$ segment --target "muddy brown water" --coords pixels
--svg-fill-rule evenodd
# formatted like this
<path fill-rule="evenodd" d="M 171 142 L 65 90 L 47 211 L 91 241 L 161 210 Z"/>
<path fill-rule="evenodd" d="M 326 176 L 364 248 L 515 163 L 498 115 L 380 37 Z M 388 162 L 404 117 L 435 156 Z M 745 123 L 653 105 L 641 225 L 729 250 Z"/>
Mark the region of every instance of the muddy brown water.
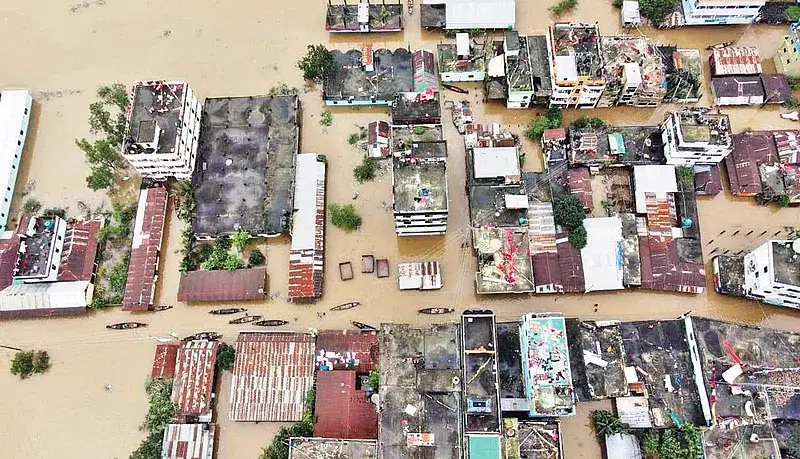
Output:
<path fill-rule="evenodd" d="M 87 135 L 87 109 L 97 85 L 153 78 L 185 78 L 201 97 L 262 94 L 280 82 L 299 87 L 304 84 L 294 64 L 309 43 L 324 43 L 343 50 L 363 42 L 392 47 L 432 48 L 444 38 L 438 33 L 420 31 L 417 15 L 408 17 L 404 34 L 329 36 L 324 30 L 325 0 L 302 0 L 272 5 L 268 2 L 174 1 L 170 2 L 101 0 L 73 4 L 50 0 L 7 0 L 1 7 L 0 41 L 4 43 L 4 64 L 0 69 L 0 87 L 30 87 L 36 103 L 18 184 L 36 181 L 31 194 L 48 206 L 68 206 L 74 214 L 79 200 L 96 207 L 109 201 L 104 195 L 85 188 L 86 166 L 72 139 Z M 475 254 L 464 246 L 468 226 L 463 145 L 451 123 L 444 122 L 449 151 L 450 230 L 446 236 L 400 239 L 394 236 L 388 168 L 373 182 L 358 186 L 352 178 L 351 168 L 360 161 L 360 153 L 346 143 L 348 135 L 375 118 L 388 119 L 387 109 L 334 109 L 334 126 L 324 129 L 318 124 L 322 106 L 318 91 L 303 92 L 302 151 L 325 153 L 329 159 L 328 202 L 354 203 L 364 218 L 363 230 L 348 234 L 328 225 L 326 244 L 326 282 L 323 301 L 309 307 L 285 303 L 288 237 L 267 242 L 270 302 L 247 305 L 253 313 L 290 320 L 289 330 L 345 328 L 351 319 L 374 324 L 384 321 L 421 323 L 431 318 L 416 315 L 419 307 L 452 305 L 459 310 L 475 306 L 493 308 L 500 319 L 513 320 L 525 312 L 559 310 L 565 315 L 609 319 L 672 318 L 683 312 L 800 331 L 800 313 L 722 296 L 711 291 L 695 296 L 636 291 L 563 296 L 476 296 L 474 292 Z M 54 364 L 49 374 L 21 382 L 0 368 L 0 456 L 7 458 L 125 458 L 144 436 L 138 429 L 147 408 L 143 386 L 149 371 L 156 337 L 213 329 L 232 342 L 239 327 L 227 325 L 227 319 L 206 314 L 214 305 L 176 304 L 180 224 L 171 208 L 156 301 L 177 306 L 170 311 L 134 317 L 151 325 L 146 329 L 120 332 L 105 330 L 104 325 L 132 318 L 117 309 L 75 317 L 0 322 L 0 344 L 48 349 Z M 726 193 L 713 198 L 699 198 L 700 221 L 704 242 L 713 239 L 722 250 L 751 248 L 763 240 L 741 234 L 798 225 L 798 211 L 759 207 L 750 199 L 735 198 Z M 382 279 L 358 273 L 352 282 L 338 281 L 337 263 L 350 259 L 357 267 L 361 253 L 389 258 L 394 275 L 398 261 L 436 259 L 443 263 L 444 289 L 434 292 L 398 292 L 395 278 Z M 748 26 L 642 32 L 665 44 L 704 49 L 708 44 L 732 40 L 742 44 L 757 44 L 766 58 L 776 51 L 784 27 Z M 272 424 L 237 424 L 226 420 L 231 377 L 226 373 L 217 392 L 220 458 L 255 458 L 279 426 Z M 599 447 L 588 428 L 588 414 L 595 404 L 585 404 L 564 425 L 567 457 L 600 457 Z M 620 31 L 618 13 L 607 0 L 584 0 L 562 20 L 599 22 L 604 35 Z M 537 111 L 510 111 L 499 105 L 485 106 L 470 86 L 477 121 L 501 123 L 519 134 Z M 780 109 L 729 109 L 735 129 L 793 127 L 779 117 Z M 543 33 L 551 20 L 541 2 L 518 0 L 518 29 L 525 33 Z M 602 110 L 591 113 L 617 124 L 658 123 L 669 105 L 655 110 L 632 109 Z M 540 151 L 526 140 L 527 170 L 540 170 Z M 316 316 L 334 305 L 355 299 L 365 304 L 349 311 Z M 738 237 L 716 237 L 721 230 L 742 229 Z M 13 353 L 0 348 L 0 359 L 8 359 Z M 445 90 L 444 99 L 455 100 L 462 98 Z M 568 111 L 567 120 L 579 116 Z"/>

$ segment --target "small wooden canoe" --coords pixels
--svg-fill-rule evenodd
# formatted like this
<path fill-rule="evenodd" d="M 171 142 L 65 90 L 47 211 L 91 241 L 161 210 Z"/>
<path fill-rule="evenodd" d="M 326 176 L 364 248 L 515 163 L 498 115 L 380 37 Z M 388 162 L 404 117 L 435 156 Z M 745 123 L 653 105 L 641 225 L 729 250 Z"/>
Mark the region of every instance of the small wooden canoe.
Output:
<path fill-rule="evenodd" d="M 245 312 L 248 310 L 245 308 L 223 308 L 221 309 L 216 309 L 209 311 L 210 314 L 219 315 L 225 315 L 236 314 L 241 312 Z"/>
<path fill-rule="evenodd" d="M 208 340 L 212 341 L 217 340 L 223 335 L 215 332 L 205 331 L 204 332 L 200 332 L 193 335 L 188 336 L 182 340 L 184 341 L 201 340 Z"/>
<path fill-rule="evenodd" d="M 261 320 L 254 323 L 255 326 L 273 327 L 280 326 L 288 324 L 289 322 L 285 320 L 271 319 L 267 319 L 269 320 Z"/>
<path fill-rule="evenodd" d="M 362 255 L 361 261 L 362 263 L 362 273 L 373 273 L 375 268 L 375 259 L 373 255 Z"/>
<path fill-rule="evenodd" d="M 364 330 L 375 331 L 378 329 L 374 327 L 360 322 L 355 321 L 351 321 L 351 324 L 357 328 L 361 329 L 359 330 Z"/>
<path fill-rule="evenodd" d="M 469 94 L 469 90 L 461 88 L 457 86 L 442 83 L 442 86 L 446 89 L 450 90 L 457 93 L 464 94 Z"/>
<path fill-rule="evenodd" d="M 454 308 L 432 307 L 428 308 L 425 308 L 418 310 L 418 313 L 423 314 L 445 314 L 452 313 L 456 310 Z"/>
<path fill-rule="evenodd" d="M 339 263 L 340 278 L 344 281 L 353 279 L 354 276 L 351 262 L 348 261 L 346 262 Z"/>
<path fill-rule="evenodd" d="M 377 259 L 377 278 L 384 278 L 389 277 L 389 264 L 388 259 Z"/>
<path fill-rule="evenodd" d="M 246 316 L 235 319 L 229 321 L 229 324 L 243 324 L 247 323 L 254 322 L 261 319 L 263 317 L 260 315 L 249 315 L 247 316 Z"/>
<path fill-rule="evenodd" d="M 361 302 L 347 302 L 349 303 L 344 303 L 334 307 L 329 310 L 331 311 L 341 311 L 353 308 L 358 306 L 362 304 Z"/>
<path fill-rule="evenodd" d="M 173 306 L 169 305 L 160 305 L 162 306 L 157 306 L 152 310 L 157 312 L 160 311 L 168 310 L 173 308 Z"/>
<path fill-rule="evenodd" d="M 125 323 L 119 323 L 105 326 L 106 328 L 116 330 L 122 330 L 140 328 L 148 326 L 146 323 L 134 322 L 127 322 Z"/>

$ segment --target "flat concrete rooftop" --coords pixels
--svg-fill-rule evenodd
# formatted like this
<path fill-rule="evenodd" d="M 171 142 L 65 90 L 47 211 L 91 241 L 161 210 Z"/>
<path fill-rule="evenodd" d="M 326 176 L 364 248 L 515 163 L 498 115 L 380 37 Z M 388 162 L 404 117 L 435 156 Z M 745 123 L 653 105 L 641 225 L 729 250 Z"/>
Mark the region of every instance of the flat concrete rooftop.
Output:
<path fill-rule="evenodd" d="M 139 83 L 133 86 L 130 118 L 127 127 L 126 138 L 131 138 L 136 143 L 152 140 L 154 129 L 153 120 L 162 131 L 158 142 L 157 151 L 149 150 L 141 150 L 137 153 L 174 154 L 178 139 L 178 128 L 181 124 L 184 92 L 186 87 L 186 83 L 171 84 L 167 82 L 154 82 L 150 83 Z M 137 154 L 136 152 L 126 151 L 125 154 Z"/>
<path fill-rule="evenodd" d="M 444 211 L 448 210 L 447 183 L 447 171 L 445 162 L 431 162 L 419 164 L 409 163 L 405 164 L 395 161 L 393 170 L 394 178 L 394 211 L 399 212 L 411 212 Z"/>
<path fill-rule="evenodd" d="M 193 177 L 194 194 L 196 205 L 193 227 L 197 236 L 217 237 L 231 234 L 239 227 L 255 235 L 275 235 L 288 231 L 288 219 L 293 207 L 294 171 L 299 141 L 298 96 L 251 96 L 253 97 L 213 98 L 205 101 L 198 151 L 198 164 Z"/>
<path fill-rule="evenodd" d="M 346 101 L 351 97 L 356 101 L 369 101 L 373 99 L 381 101 L 392 101 L 398 93 L 411 91 L 413 85 L 412 70 L 412 55 L 407 49 L 399 48 L 393 51 L 388 49 L 376 49 L 373 53 L 373 71 L 367 71 L 362 64 L 362 54 L 360 50 L 351 50 L 344 52 L 333 50 L 335 61 L 333 73 L 324 81 L 324 99 L 329 100 L 339 100 Z"/>

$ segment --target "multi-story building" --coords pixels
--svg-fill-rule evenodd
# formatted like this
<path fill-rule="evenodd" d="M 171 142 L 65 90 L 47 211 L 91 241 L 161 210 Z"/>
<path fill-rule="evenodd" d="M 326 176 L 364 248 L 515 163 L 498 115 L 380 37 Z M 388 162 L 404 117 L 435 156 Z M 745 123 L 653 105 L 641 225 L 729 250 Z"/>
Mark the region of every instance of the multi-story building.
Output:
<path fill-rule="evenodd" d="M 609 107 L 617 105 L 627 105 L 641 107 L 657 107 L 666 95 L 666 78 L 660 52 L 648 42 L 648 38 L 641 36 L 609 36 L 602 37 L 600 46 L 602 58 L 604 65 L 604 76 L 607 84 L 598 103 L 597 107 Z"/>
<path fill-rule="evenodd" d="M 744 294 L 749 297 L 759 299 L 765 303 L 796 308 L 800 308 L 800 240 L 789 241 L 785 240 L 770 240 L 760 246 L 744 256 Z"/>
<path fill-rule="evenodd" d="M 688 109 L 669 113 L 661 126 L 665 160 L 667 164 L 692 166 L 700 164 L 714 165 L 724 159 L 733 149 L 733 141 L 731 133 L 730 122 L 728 115 L 710 112 L 706 109 Z"/>
<path fill-rule="evenodd" d="M 758 17 L 760 9 L 765 5 L 766 0 L 682 0 L 682 8 L 686 25 L 720 25 L 749 24 L 754 22 Z"/>
<path fill-rule="evenodd" d="M 56 216 L 52 217 L 34 217 L 29 218 L 27 227 L 20 235 L 21 242 L 13 275 L 15 282 L 20 283 L 53 282 L 57 280 L 64 248 L 67 224 L 64 220 Z"/>
<path fill-rule="evenodd" d="M 571 23 L 556 23 L 549 30 L 547 37 L 548 43 L 552 92 L 549 105 L 553 107 L 566 108 L 595 108 L 599 101 L 606 87 L 606 81 L 603 74 L 603 63 L 599 44 L 600 40 L 599 27 L 595 24 Z"/>
<path fill-rule="evenodd" d="M 439 76 L 442 82 L 464 82 L 483 81 L 486 77 L 486 55 L 485 50 L 475 49 L 467 33 L 456 33 L 456 44 L 446 43 L 437 45 L 437 52 L 439 60 Z"/>
<path fill-rule="evenodd" d="M 797 30 L 800 28 L 800 21 L 790 25 L 790 34 L 784 36 L 782 43 L 774 57 L 774 61 L 777 72 L 787 76 L 796 78 L 800 77 L 800 31 Z"/>
<path fill-rule="evenodd" d="M 185 81 L 140 81 L 133 86 L 130 99 L 131 103 L 127 116 L 127 126 L 123 149 L 123 156 L 142 177 L 158 180 L 165 180 L 170 177 L 178 179 L 190 179 L 195 166 L 199 135 L 201 114 L 201 106 L 196 95 Z"/>
<path fill-rule="evenodd" d="M 504 38 L 505 77 L 507 89 L 506 108 L 528 108 L 533 104 L 547 104 L 552 93 L 550 73 L 548 62 L 548 51 L 547 40 L 545 36 L 521 36 L 515 31 L 506 31 Z"/>
<path fill-rule="evenodd" d="M 0 232 L 5 231 L 8 219 L 11 202 L 14 193 L 17 176 L 24 146 L 31 114 L 32 98 L 28 90 L 2 90 L 0 94 L 0 183 L 6 184 L 6 189 L 3 200 L 0 204 Z"/>

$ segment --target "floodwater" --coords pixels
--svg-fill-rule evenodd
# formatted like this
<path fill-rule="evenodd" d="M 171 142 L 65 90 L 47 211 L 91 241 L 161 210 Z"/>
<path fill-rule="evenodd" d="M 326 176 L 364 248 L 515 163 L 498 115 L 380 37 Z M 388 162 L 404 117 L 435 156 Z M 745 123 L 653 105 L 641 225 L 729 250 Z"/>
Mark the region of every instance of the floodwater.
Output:
<path fill-rule="evenodd" d="M 330 36 L 324 31 L 325 0 L 300 0 L 273 6 L 268 2 L 244 0 L 236 3 L 206 0 L 143 1 L 94 0 L 72 5 L 55 0 L 6 0 L 1 7 L 0 42 L 4 43 L 4 65 L 0 67 L 0 87 L 30 87 L 36 102 L 18 184 L 35 183 L 30 194 L 48 206 L 61 205 L 76 213 L 79 200 L 95 207 L 108 202 L 106 195 L 85 189 L 87 169 L 72 139 L 87 135 L 88 107 L 97 86 L 118 81 L 128 84 L 138 79 L 185 78 L 201 97 L 262 94 L 279 83 L 302 87 L 301 75 L 294 65 L 309 43 L 325 43 L 343 50 L 365 41 L 388 47 L 432 48 L 444 38 L 439 33 L 421 32 L 415 14 L 402 34 Z M 800 313 L 715 294 L 710 284 L 707 292 L 696 296 L 637 291 L 575 295 L 477 297 L 474 292 L 475 254 L 464 246 L 468 226 L 463 145 L 451 123 L 444 121 L 449 148 L 450 229 L 446 237 L 395 238 L 390 210 L 390 177 L 386 168 L 375 182 L 358 185 L 350 173 L 362 154 L 346 143 L 348 135 L 375 118 L 389 119 L 385 109 L 334 109 L 334 125 L 324 130 L 318 121 L 322 107 L 318 91 L 303 91 L 302 151 L 325 153 L 329 160 L 328 202 L 353 203 L 364 218 L 363 229 L 349 234 L 327 226 L 325 297 L 317 305 L 303 306 L 285 303 L 288 237 L 267 242 L 270 302 L 248 305 L 252 313 L 291 320 L 290 330 L 345 328 L 351 319 L 366 322 L 424 322 L 414 311 L 423 306 L 455 305 L 459 310 L 476 306 L 494 309 L 500 319 L 512 320 L 529 311 L 562 311 L 565 315 L 605 319 L 671 318 L 691 309 L 695 314 L 800 331 Z M 190 306 L 176 303 L 181 224 L 170 207 L 157 302 L 177 305 L 169 311 L 135 317 L 151 325 L 146 329 L 123 332 L 105 330 L 104 325 L 131 318 L 117 309 L 73 318 L 26 320 L 0 323 L 0 344 L 49 350 L 54 365 L 48 374 L 20 382 L 0 367 L 0 458 L 125 458 L 143 437 L 138 429 L 147 408 L 143 387 L 151 362 L 155 340 L 173 331 L 183 335 L 205 329 L 218 330 L 232 343 L 238 328 L 205 312 L 214 305 Z M 799 226 L 797 210 L 769 208 L 726 194 L 699 200 L 703 241 L 715 240 L 713 247 L 736 250 L 755 247 L 763 240 L 746 234 L 774 233 L 786 226 Z M 391 260 L 393 274 L 399 261 L 435 259 L 443 263 L 444 289 L 434 292 L 399 292 L 393 280 L 358 274 L 351 282 L 338 281 L 337 264 L 348 259 L 358 266 L 361 253 Z M 772 56 L 785 28 L 756 26 L 655 31 L 642 30 L 660 42 L 704 49 L 708 44 L 732 40 L 759 46 L 763 56 Z M 218 392 L 219 458 L 255 458 L 278 426 L 231 423 L 226 419 L 231 376 L 225 374 Z M 599 447 L 587 427 L 590 405 L 582 405 L 577 416 L 564 422 L 567 457 L 600 457 Z M 581 0 L 579 7 L 561 20 L 599 22 L 604 34 L 618 32 L 618 13 L 607 0 Z M 520 134 L 536 111 L 509 111 L 501 106 L 484 106 L 472 90 L 477 122 L 498 122 Z M 729 109 L 735 130 L 792 126 L 779 118 L 780 109 Z M 518 29 L 524 33 L 543 33 L 551 21 L 541 1 L 517 0 Z M 591 113 L 617 124 L 657 123 L 669 105 L 656 110 L 622 108 Z M 317 313 L 351 299 L 364 302 L 360 308 L 319 318 Z M 527 170 L 540 169 L 540 151 L 526 140 Z M 0 360 L 13 353 L 0 348 Z M 14 204 L 17 209 L 24 199 L 16 196 Z M 567 120 L 580 115 L 568 111 Z"/>

